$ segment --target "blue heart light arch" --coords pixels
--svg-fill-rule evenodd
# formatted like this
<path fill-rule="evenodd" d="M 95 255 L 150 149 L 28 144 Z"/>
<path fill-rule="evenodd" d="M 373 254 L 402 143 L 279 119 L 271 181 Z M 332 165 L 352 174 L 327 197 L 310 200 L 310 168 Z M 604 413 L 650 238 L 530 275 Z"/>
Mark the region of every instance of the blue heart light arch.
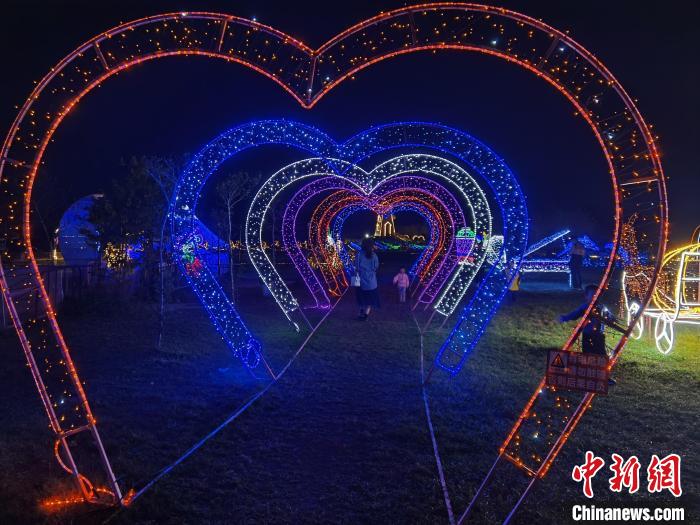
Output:
<path fill-rule="evenodd" d="M 428 149 L 459 162 L 488 185 L 501 213 L 504 241 L 500 253 L 518 260 L 527 247 L 528 221 L 526 202 L 517 179 L 502 159 L 487 146 L 463 131 L 439 124 L 420 122 L 392 123 L 368 129 L 340 144 L 317 128 L 289 120 L 267 120 L 252 122 L 232 128 L 217 137 L 196 154 L 179 179 L 172 197 L 170 211 L 174 253 L 181 253 L 184 246 L 191 250 L 196 223 L 195 210 L 204 184 L 223 162 L 248 149 L 266 145 L 284 145 L 313 156 L 317 167 L 310 172 L 326 176 L 330 174 L 350 180 L 368 192 L 380 182 L 372 172 L 355 168 L 378 153 L 405 148 Z M 494 265 L 488 271 L 469 302 L 459 315 L 456 323 L 435 357 L 435 365 L 453 374 L 458 373 L 490 321 L 507 289 L 508 276 Z M 207 267 L 198 268 L 196 272 L 189 271 L 178 257 L 186 277 L 232 352 L 248 367 L 258 366 L 263 350 Z M 275 271 L 261 276 L 286 315 L 299 307 Z M 280 186 L 265 190 L 273 196 L 296 178 L 292 172 L 281 179 Z M 262 220 L 265 212 L 251 209 L 248 220 Z"/>

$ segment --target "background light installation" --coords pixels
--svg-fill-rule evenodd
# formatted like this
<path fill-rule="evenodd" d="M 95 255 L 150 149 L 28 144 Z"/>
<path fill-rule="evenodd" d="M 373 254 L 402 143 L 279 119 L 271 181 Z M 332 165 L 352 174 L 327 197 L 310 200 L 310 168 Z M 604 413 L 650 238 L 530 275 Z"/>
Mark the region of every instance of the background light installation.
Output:
<path fill-rule="evenodd" d="M 530 246 L 526 252 L 520 266 L 520 273 L 563 273 L 567 274 L 569 281 L 569 286 L 571 283 L 570 268 L 568 258 L 536 257 L 530 257 L 541 249 L 562 238 L 570 232 L 571 230 L 565 229 L 544 238 Z"/>
<path fill-rule="evenodd" d="M 114 75 L 137 64 L 160 57 L 191 55 L 216 58 L 250 67 L 281 86 L 304 107 L 311 108 L 334 87 L 364 68 L 388 58 L 416 51 L 473 51 L 499 57 L 530 71 L 556 88 L 589 125 L 600 145 L 609 167 L 615 195 L 615 225 L 613 250 L 599 289 L 607 287 L 623 224 L 633 214 L 638 212 L 641 249 L 651 255 L 653 269 L 647 293 L 639 301 L 643 308 L 649 300 L 663 256 L 668 232 L 666 192 L 663 171 L 652 133 L 625 89 L 599 60 L 567 34 L 526 15 L 496 7 L 473 4 L 445 3 L 409 6 L 386 12 L 348 28 L 314 51 L 291 36 L 257 22 L 225 14 L 195 12 L 162 14 L 129 22 L 97 35 L 70 53 L 46 74 L 23 104 L 4 141 L 0 155 L 1 234 L 7 245 L 0 258 L 0 287 L 55 436 L 59 436 L 78 487 L 86 500 L 103 499 L 84 482 L 74 464 L 65 431 L 91 432 L 101 461 L 103 480 L 116 503 L 123 499 L 101 442 L 90 407 L 48 297 L 32 248 L 30 215 L 33 184 L 50 140 L 64 119 L 86 94 Z M 570 412 L 571 425 L 555 439 L 544 464 L 536 465 L 537 476 L 544 475 L 593 397 L 585 396 Z M 541 390 L 539 385 L 501 450 L 517 436 Z M 590 316 L 590 308 L 564 346 L 569 348 Z M 67 395 L 73 402 L 54 407 L 54 399 Z M 51 373 L 37 367 L 37 361 L 51 363 Z M 623 336 L 613 352 L 616 357 L 627 340 Z M 631 331 L 639 317 L 631 316 L 628 327 Z M 500 38 L 492 39 L 493 27 L 499 27 Z"/>

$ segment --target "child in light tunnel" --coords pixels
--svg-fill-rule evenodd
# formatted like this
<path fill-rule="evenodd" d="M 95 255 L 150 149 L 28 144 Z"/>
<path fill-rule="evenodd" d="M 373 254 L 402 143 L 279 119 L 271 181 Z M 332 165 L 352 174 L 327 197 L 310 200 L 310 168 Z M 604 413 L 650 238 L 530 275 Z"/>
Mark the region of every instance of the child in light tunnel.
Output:
<path fill-rule="evenodd" d="M 409 288 L 410 280 L 408 275 L 406 272 L 405 268 L 401 267 L 399 273 L 394 276 L 393 280 L 393 284 L 398 287 L 399 297 L 399 303 L 406 303 L 406 293 L 408 286 Z"/>

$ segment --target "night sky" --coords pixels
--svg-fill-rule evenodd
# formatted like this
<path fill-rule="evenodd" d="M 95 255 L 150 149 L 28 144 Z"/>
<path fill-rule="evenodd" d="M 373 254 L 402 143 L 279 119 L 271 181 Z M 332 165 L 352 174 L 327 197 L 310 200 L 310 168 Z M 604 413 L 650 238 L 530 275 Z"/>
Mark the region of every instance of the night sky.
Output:
<path fill-rule="evenodd" d="M 461 52 L 432 55 L 415 53 L 389 60 L 358 73 L 356 80 L 339 85 L 311 111 L 303 109 L 275 83 L 244 67 L 196 57 L 163 59 L 142 64 L 112 79 L 87 97 L 62 125 L 47 152 L 44 184 L 40 176 L 35 190 L 48 223 L 78 197 L 103 190 L 121 173 L 120 160 L 135 155 L 176 155 L 194 151 L 229 127 L 260 118 L 289 118 L 316 125 L 340 140 L 373 125 L 400 120 L 429 120 L 461 128 L 483 141 L 503 157 L 521 181 L 531 215 L 533 240 L 566 226 L 604 242 L 610 239 L 613 219 L 612 188 L 602 154 L 589 128 L 562 96 L 534 75 L 496 58 Z M 659 135 L 663 162 L 668 177 L 673 243 L 684 242 L 700 220 L 697 205 L 700 189 L 698 178 L 698 40 L 694 31 L 700 8 L 696 3 L 670 2 L 645 6 L 640 2 L 581 2 L 505 1 L 498 4 L 535 17 L 569 33 L 602 60 L 636 100 L 643 115 Z M 343 29 L 384 9 L 399 7 L 405 2 L 278 2 L 256 1 L 40 2 L 4 2 L 0 26 L 0 51 L 3 73 L 0 123 L 5 131 L 35 81 L 74 48 L 97 33 L 128 20 L 162 12 L 204 10 L 254 17 L 316 47 Z M 266 172 L 281 167 L 261 161 L 260 169 Z M 49 182 L 61 189 L 48 194 Z"/>

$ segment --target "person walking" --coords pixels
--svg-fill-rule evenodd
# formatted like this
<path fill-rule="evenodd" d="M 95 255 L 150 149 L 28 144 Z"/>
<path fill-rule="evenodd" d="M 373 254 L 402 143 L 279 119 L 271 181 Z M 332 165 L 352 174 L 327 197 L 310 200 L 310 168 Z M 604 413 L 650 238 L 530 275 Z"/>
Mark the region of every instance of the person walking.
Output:
<path fill-rule="evenodd" d="M 394 276 L 393 280 L 393 284 L 397 286 L 399 294 L 399 303 L 406 303 L 406 293 L 408 286 L 409 288 L 410 280 L 408 275 L 406 272 L 405 268 L 401 267 L 399 273 Z"/>
<path fill-rule="evenodd" d="M 571 248 L 569 264 L 571 280 L 571 287 L 574 289 L 581 290 L 582 284 L 581 270 L 583 265 L 583 260 L 585 256 L 586 252 L 584 245 L 577 239 L 575 239 Z"/>
<path fill-rule="evenodd" d="M 360 285 L 357 289 L 357 298 L 360 311 L 358 318 L 360 320 L 367 320 L 370 314 L 372 307 L 378 308 L 380 307 L 376 272 L 379 266 L 379 261 L 374 249 L 374 242 L 373 238 L 365 238 L 362 243 L 362 249 L 356 255 L 355 262 L 356 272 L 360 279 Z"/>

